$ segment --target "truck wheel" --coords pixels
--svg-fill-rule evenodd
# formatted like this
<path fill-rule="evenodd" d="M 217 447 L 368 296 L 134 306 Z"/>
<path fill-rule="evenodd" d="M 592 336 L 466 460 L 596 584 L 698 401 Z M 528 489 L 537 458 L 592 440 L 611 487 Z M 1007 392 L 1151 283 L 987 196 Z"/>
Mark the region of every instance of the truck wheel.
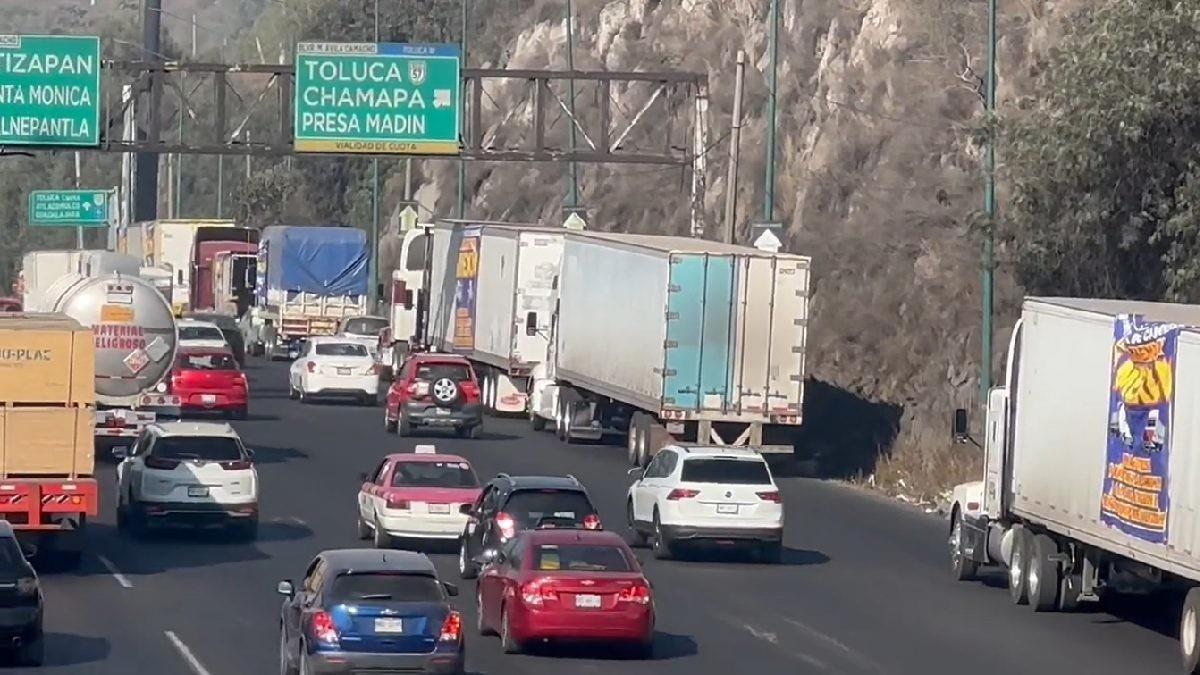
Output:
<path fill-rule="evenodd" d="M 644 414 L 640 412 L 635 412 L 631 417 L 627 437 L 627 459 L 630 466 L 638 467 L 638 451 L 640 440 L 639 436 L 641 431 L 641 418 Z"/>
<path fill-rule="evenodd" d="M 1035 612 L 1046 612 L 1056 610 L 1059 588 L 1061 583 L 1059 564 L 1052 559 L 1058 552 L 1056 543 L 1048 535 L 1038 534 L 1032 537 L 1029 549 L 1027 580 L 1029 601 Z"/>
<path fill-rule="evenodd" d="M 650 460 L 650 454 L 649 450 L 652 420 L 650 416 L 643 413 L 639 419 L 636 433 L 637 439 L 637 458 L 635 466 L 642 467 L 646 467 Z"/>
<path fill-rule="evenodd" d="M 546 425 L 546 420 L 535 412 L 532 407 L 532 403 L 529 403 L 530 407 L 528 412 L 530 424 L 533 431 L 540 432 L 544 430 Z"/>
<path fill-rule="evenodd" d="M 1022 527 L 1018 526 L 1013 528 L 1012 549 L 1009 567 L 1009 589 L 1012 602 L 1019 605 L 1028 604 L 1028 572 L 1031 542 L 1029 532 Z"/>
<path fill-rule="evenodd" d="M 564 441 L 569 445 L 577 444 L 579 441 L 572 437 L 572 430 L 574 426 L 576 416 L 578 412 L 578 404 L 575 402 L 568 402 L 566 406 L 564 417 Z"/>
<path fill-rule="evenodd" d="M 1058 597 L 1057 609 L 1061 612 L 1072 612 L 1077 611 L 1082 593 L 1082 576 L 1078 574 L 1064 573 L 1062 575 Z"/>
<path fill-rule="evenodd" d="M 1194 587 L 1187 592 L 1181 614 L 1180 623 L 1180 645 L 1184 671 L 1188 675 L 1200 675 L 1200 588 Z"/>
<path fill-rule="evenodd" d="M 565 416 L 563 408 L 565 404 L 560 393 L 560 395 L 555 407 L 555 427 L 554 429 L 556 437 L 561 441 L 565 441 L 564 428 L 565 430 Z"/>
<path fill-rule="evenodd" d="M 963 539 L 963 517 L 956 507 L 952 514 L 949 542 L 949 548 L 951 563 L 951 569 L 953 578 L 958 581 L 971 581 L 977 576 L 978 563 L 965 555 Z"/>

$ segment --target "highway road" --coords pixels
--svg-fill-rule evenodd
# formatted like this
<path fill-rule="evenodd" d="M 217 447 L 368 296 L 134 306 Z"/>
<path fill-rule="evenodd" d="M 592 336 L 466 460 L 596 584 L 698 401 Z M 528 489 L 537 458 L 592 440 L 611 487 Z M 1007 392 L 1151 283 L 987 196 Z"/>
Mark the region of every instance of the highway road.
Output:
<path fill-rule="evenodd" d="M 1144 618 L 1153 615 L 1134 606 L 1119 615 L 1096 612 L 1034 616 L 1028 608 L 1012 606 L 1000 584 L 955 584 L 946 572 L 943 520 L 847 487 L 813 480 L 782 478 L 787 520 L 785 565 L 765 566 L 734 558 L 660 562 L 641 552 L 657 594 L 658 630 L 655 662 L 620 661 L 602 649 L 549 651 L 535 656 L 503 656 L 496 639 L 468 634 L 468 670 L 491 675 L 685 673 L 690 674 L 877 674 L 1176 673 L 1178 648 L 1173 637 Z M 277 672 L 278 579 L 299 578 L 313 555 L 321 549 L 361 545 L 354 535 L 354 504 L 360 473 L 370 470 L 384 453 L 410 449 L 426 439 L 402 439 L 384 433 L 380 409 L 334 404 L 302 405 L 286 398 L 286 366 L 256 360 L 250 366 L 253 400 L 251 419 L 236 424 L 248 446 L 255 448 L 262 485 L 262 536 L 253 544 L 231 543 L 214 536 L 170 535 L 139 543 L 117 533 L 114 523 L 113 466 L 102 465 L 103 515 L 92 528 L 93 548 L 80 572 L 44 575 L 47 602 L 47 666 L 40 672 L 87 675 L 260 675 Z M 433 438 L 438 447 L 469 457 L 483 480 L 497 473 L 574 474 L 588 487 L 609 528 L 623 530 L 623 499 L 628 482 L 623 447 L 564 446 L 547 433 L 533 433 L 523 420 L 489 420 L 479 441 Z M 464 626 L 474 627 L 473 582 L 461 582 Z M 447 580 L 458 582 L 450 552 L 433 556 Z"/>

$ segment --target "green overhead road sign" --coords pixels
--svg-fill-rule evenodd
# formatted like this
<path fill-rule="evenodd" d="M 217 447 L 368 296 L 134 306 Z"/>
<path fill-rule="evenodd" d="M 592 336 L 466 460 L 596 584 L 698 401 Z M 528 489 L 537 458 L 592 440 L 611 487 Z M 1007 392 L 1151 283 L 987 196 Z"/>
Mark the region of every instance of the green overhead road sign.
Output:
<path fill-rule="evenodd" d="M 105 190 L 46 190 L 31 192 L 29 198 L 29 226 L 65 226 L 104 227 L 109 224 L 110 208 L 110 192 Z"/>
<path fill-rule="evenodd" d="M 0 35 L 0 145 L 93 147 L 100 143 L 100 90 L 101 66 L 99 38 L 87 36 Z"/>
<path fill-rule="evenodd" d="M 302 42 L 297 45 L 295 61 L 294 144 L 296 152 L 458 155 L 461 112 L 460 52 L 457 46 L 386 43 L 332 43 Z"/>

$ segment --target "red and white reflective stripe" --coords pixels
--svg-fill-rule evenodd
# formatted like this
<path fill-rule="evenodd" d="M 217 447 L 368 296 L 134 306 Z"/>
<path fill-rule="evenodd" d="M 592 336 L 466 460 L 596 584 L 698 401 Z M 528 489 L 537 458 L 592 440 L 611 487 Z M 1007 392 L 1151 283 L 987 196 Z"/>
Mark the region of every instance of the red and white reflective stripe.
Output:
<path fill-rule="evenodd" d="M 43 505 L 55 503 L 60 504 L 66 504 L 73 496 L 71 495 L 63 494 L 61 495 L 43 495 L 41 501 Z"/>

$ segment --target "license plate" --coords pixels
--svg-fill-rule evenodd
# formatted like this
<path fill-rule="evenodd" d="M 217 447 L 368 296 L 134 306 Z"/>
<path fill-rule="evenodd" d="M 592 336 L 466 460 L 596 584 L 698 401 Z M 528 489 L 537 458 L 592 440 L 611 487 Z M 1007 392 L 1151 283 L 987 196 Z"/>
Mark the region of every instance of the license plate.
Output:
<path fill-rule="evenodd" d="M 347 376 L 352 374 L 352 368 L 342 368 L 338 367 L 337 370 L 338 375 Z"/>
<path fill-rule="evenodd" d="M 576 607 L 592 609 L 601 607 L 601 597 L 598 595 L 575 595 L 575 601 Z"/>
<path fill-rule="evenodd" d="M 188 488 L 188 497 L 207 497 L 209 494 L 209 488 L 201 486 L 193 486 Z"/>
<path fill-rule="evenodd" d="M 376 633 L 403 633 L 403 623 L 401 619 L 391 618 L 376 618 L 374 625 Z"/>
<path fill-rule="evenodd" d="M 201 395 L 201 399 L 202 403 L 207 405 L 211 405 L 216 403 L 216 395 L 209 394 Z"/>
<path fill-rule="evenodd" d="M 432 514 L 447 514 L 450 512 L 448 504 L 428 504 L 428 512 Z"/>
<path fill-rule="evenodd" d="M 717 504 L 717 513 L 726 514 L 734 514 L 738 513 L 738 504 Z"/>

